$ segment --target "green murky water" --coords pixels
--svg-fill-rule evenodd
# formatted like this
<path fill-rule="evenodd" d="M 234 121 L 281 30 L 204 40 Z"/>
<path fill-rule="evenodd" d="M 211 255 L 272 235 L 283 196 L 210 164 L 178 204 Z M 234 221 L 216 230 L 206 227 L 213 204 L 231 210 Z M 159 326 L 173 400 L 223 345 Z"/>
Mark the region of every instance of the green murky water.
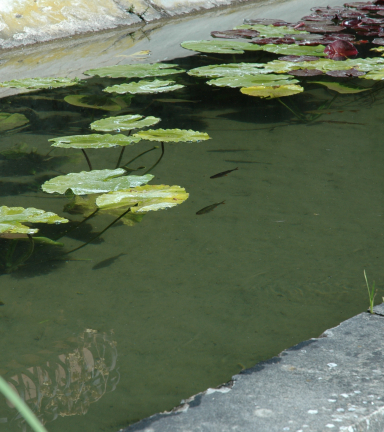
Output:
<path fill-rule="evenodd" d="M 311 124 L 300 123 L 276 100 L 262 100 L 243 95 L 238 90 L 205 86 L 204 81 L 181 75 L 176 79 L 187 85 L 186 89 L 163 95 L 135 96 L 125 112 L 162 117 L 159 127 L 206 131 L 213 139 L 198 143 L 166 144 L 164 159 L 155 169 L 153 183 L 184 186 L 191 197 L 183 204 L 167 211 L 150 213 L 132 228 L 118 223 L 92 244 L 66 257 L 60 249 L 38 248 L 27 264 L 11 274 L 0 275 L 0 331 L 2 343 L 0 373 L 20 391 L 43 420 L 50 431 L 115 431 L 153 413 L 169 409 L 191 395 L 230 380 L 232 375 L 305 339 L 319 336 L 324 330 L 366 309 L 369 304 L 362 271 L 382 285 L 383 183 L 382 116 L 384 89 L 373 94 L 340 95 L 329 110 Z M 0 192 L 2 205 L 41 208 L 80 222 L 82 217 L 63 212 L 67 198 L 48 196 L 38 188 L 49 177 L 88 169 L 78 151 L 57 149 L 45 157 L 51 148 L 48 139 L 65 135 L 89 133 L 88 124 L 109 113 L 100 110 L 77 108 L 63 101 L 64 96 L 81 90 L 69 88 L 9 97 L 0 101 L 0 111 L 24 113 L 31 121 L 24 130 L 2 133 L 0 151 L 18 145 L 34 155 L 0 160 Z M 109 216 L 98 216 L 63 238 L 67 251 L 88 240 L 114 219 Z M 324 101 L 331 99 L 335 93 L 306 83 L 306 93 L 288 98 L 304 112 L 316 110 Z M 95 169 L 114 168 L 119 149 L 89 151 Z M 16 412 L 1 401 L 0 430 L 19 430 Z M 205 56 L 195 56 L 175 62 L 188 69 L 206 64 Z M 87 90 L 96 94 L 113 80 L 90 79 Z M 125 160 L 154 145 L 142 142 L 126 150 Z M 67 227 L 41 226 L 41 234 L 54 237 Z M 206 214 L 195 215 L 202 207 L 225 200 L 225 204 Z M 148 168 L 159 156 L 153 152 L 139 160 Z M 226 177 L 210 179 L 211 175 L 238 167 Z M 9 243 L 2 239 L 1 254 Z"/>

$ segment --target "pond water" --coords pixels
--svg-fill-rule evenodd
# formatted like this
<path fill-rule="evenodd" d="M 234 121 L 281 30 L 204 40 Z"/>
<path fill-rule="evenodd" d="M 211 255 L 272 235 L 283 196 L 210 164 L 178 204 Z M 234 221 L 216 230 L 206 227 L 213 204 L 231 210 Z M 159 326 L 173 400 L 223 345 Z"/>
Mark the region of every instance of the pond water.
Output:
<path fill-rule="evenodd" d="M 181 74 L 173 78 L 187 87 L 175 92 L 153 95 L 137 95 L 117 114 L 139 114 L 161 117 L 160 128 L 190 129 L 208 133 L 212 139 L 196 143 L 165 143 L 165 155 L 155 169 L 152 184 L 179 185 L 189 193 L 189 199 L 175 208 L 150 213 L 132 227 L 118 222 L 99 238 L 76 252 L 64 254 L 88 241 L 115 219 L 108 215 L 96 216 L 61 238 L 64 248 L 37 245 L 31 258 L 13 272 L 1 274 L 0 331 L 3 345 L 0 372 L 31 403 L 50 431 L 115 431 L 156 412 L 170 409 L 186 397 L 228 381 L 231 376 L 303 340 L 320 335 L 326 329 L 366 309 L 369 303 L 362 270 L 382 285 L 383 153 L 380 142 L 384 132 L 382 117 L 384 91 L 378 83 L 375 92 L 339 95 L 328 110 L 320 107 L 336 94 L 322 86 L 305 82 L 305 93 L 285 99 L 307 115 L 315 111 L 321 114 L 314 122 L 302 123 L 276 99 L 265 100 L 241 94 L 238 89 L 208 87 L 204 80 Z M 79 214 L 69 214 L 63 210 L 69 198 L 42 193 L 40 184 L 57 175 L 88 170 L 80 150 L 51 149 L 48 139 L 69 135 L 90 133 L 89 124 L 112 113 L 98 109 L 77 107 L 64 102 L 65 95 L 91 93 L 96 101 L 104 87 L 124 80 L 91 78 L 82 86 L 10 96 L 0 101 L 0 112 L 24 113 L 30 122 L 19 130 L 2 132 L 0 192 L 2 205 L 40 208 L 70 219 L 72 229 L 84 218 Z M 213 59 L 201 54 L 171 61 L 185 69 L 232 60 L 232 56 L 213 54 Z M 120 151 L 116 149 L 89 150 L 94 169 L 114 168 Z M 21 430 L 16 411 L 1 401 L 0 414 L 4 430 Z M 56 239 L 69 228 L 65 225 L 39 225 L 41 235 Z M 154 145 L 144 141 L 126 149 L 125 162 Z M 277 58 L 274 54 L 254 53 L 236 57 L 236 61 L 256 61 Z M 131 166 L 151 166 L 159 156 L 159 149 L 145 155 Z M 224 201 L 211 212 L 195 215 L 201 208 Z M 0 253 L 5 256 L 10 241 L 2 239 Z M 234 169 L 228 176 L 211 179 L 213 174 Z M 15 256 L 27 247 L 20 241 Z M 11 155 L 3 150 L 16 150 Z"/>

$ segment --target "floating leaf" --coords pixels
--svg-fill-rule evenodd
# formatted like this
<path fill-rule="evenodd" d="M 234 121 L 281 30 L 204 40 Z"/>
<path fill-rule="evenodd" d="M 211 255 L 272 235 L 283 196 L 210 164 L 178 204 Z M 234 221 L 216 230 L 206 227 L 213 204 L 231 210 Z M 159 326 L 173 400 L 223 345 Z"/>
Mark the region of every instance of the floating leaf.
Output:
<path fill-rule="evenodd" d="M 17 80 L 13 80 L 0 83 L 0 87 L 26 88 L 31 89 L 37 89 L 54 88 L 72 86 L 78 84 L 79 80 L 75 79 L 65 78 L 53 78 L 47 77 L 49 78 L 28 78 Z"/>
<path fill-rule="evenodd" d="M 64 101 L 72 105 L 87 108 L 99 109 L 107 111 L 118 111 L 127 106 L 123 100 L 123 103 L 116 98 L 112 98 L 104 97 L 103 98 L 87 95 L 69 95 L 64 98 Z M 126 106 L 121 106 L 124 104 Z"/>
<path fill-rule="evenodd" d="M 128 115 L 122 116 L 110 117 L 93 122 L 90 126 L 92 130 L 103 131 L 120 131 L 137 129 L 145 127 L 151 126 L 158 123 L 162 119 L 151 116 L 145 117 L 139 115 Z"/>
<path fill-rule="evenodd" d="M 223 77 L 208 81 L 207 84 L 222 87 L 233 87 L 231 88 L 240 87 L 267 86 L 276 86 L 299 83 L 299 81 L 294 79 L 289 75 L 281 75 L 270 74 L 266 75 L 252 76 L 254 75 L 245 76 Z"/>
<path fill-rule="evenodd" d="M 366 75 L 359 77 L 359 78 L 375 80 L 383 80 L 384 78 L 384 69 L 381 70 L 368 72 Z"/>
<path fill-rule="evenodd" d="M 80 135 L 66 136 L 47 140 L 54 143 L 51 145 L 56 147 L 71 148 L 85 149 L 89 148 L 107 148 L 119 146 L 123 146 L 132 145 L 140 141 L 140 137 L 136 136 L 126 136 L 122 134 L 113 135 L 109 134 L 92 134 L 88 135 Z"/>
<path fill-rule="evenodd" d="M 217 78 L 218 77 L 235 76 L 254 75 L 265 74 L 273 71 L 270 69 L 266 68 L 264 63 L 234 63 L 230 64 L 212 65 L 200 67 L 193 69 L 189 70 L 187 73 L 192 76 Z"/>
<path fill-rule="evenodd" d="M 150 174 L 147 174 L 143 176 L 127 175 L 125 170 L 121 168 L 113 170 L 94 170 L 86 172 L 85 171 L 78 173 L 70 173 L 66 175 L 55 177 L 45 182 L 42 186 L 42 191 L 49 193 L 55 193 L 65 194 L 68 189 L 71 189 L 73 193 L 77 195 L 99 193 L 115 191 L 132 187 L 140 186 L 149 182 L 154 176 Z"/>
<path fill-rule="evenodd" d="M 286 35 L 305 34 L 309 33 L 305 31 L 296 30 L 291 27 L 284 26 L 264 25 L 260 24 L 250 25 L 245 24 L 235 27 L 234 30 L 242 29 L 246 29 L 258 31 L 260 34 L 260 36 L 267 37 L 281 37 Z"/>
<path fill-rule="evenodd" d="M 352 69 L 344 70 L 327 71 L 327 73 L 325 73 L 329 76 L 338 77 L 344 77 L 342 78 L 349 77 L 353 77 L 362 76 L 366 74 L 365 72 L 359 71 L 353 68 Z"/>
<path fill-rule="evenodd" d="M 322 71 L 315 69 L 300 69 L 296 70 L 293 70 L 287 73 L 294 76 L 302 76 L 306 77 L 311 76 L 322 75 L 323 73 Z"/>
<path fill-rule="evenodd" d="M 319 58 L 315 56 L 301 55 L 291 55 L 287 56 L 283 56 L 278 58 L 278 60 L 282 61 L 293 62 L 312 61 L 317 61 L 318 59 Z"/>
<path fill-rule="evenodd" d="M 156 185 L 148 185 L 144 186 L 113 192 L 99 196 L 96 201 L 96 205 L 102 209 L 112 209 L 124 207 L 131 207 L 131 211 L 134 213 L 138 213 L 151 211 L 155 211 L 172 207 L 182 203 L 188 198 L 189 194 L 185 192 L 185 189 L 178 186 Z M 134 207 L 133 206 L 138 203 L 138 206 Z"/>
<path fill-rule="evenodd" d="M 157 80 L 151 81 L 141 80 L 143 81 L 136 82 L 126 83 L 105 88 L 103 91 L 111 93 L 125 94 L 123 93 L 139 94 L 160 93 L 172 91 L 185 87 L 184 85 L 178 85 L 180 84 L 173 85 L 176 81 Z"/>
<path fill-rule="evenodd" d="M 276 87 L 260 86 L 250 87 L 241 89 L 241 93 L 252 96 L 256 96 L 264 98 L 268 98 L 268 99 L 281 97 L 288 96 L 302 92 L 304 91 L 303 87 L 294 84 L 292 85 L 285 85 Z"/>
<path fill-rule="evenodd" d="M 132 136 L 145 140 L 163 142 L 198 142 L 204 140 L 211 139 L 207 133 L 189 130 L 173 129 L 157 129 L 155 130 L 140 131 Z"/>
<path fill-rule="evenodd" d="M 29 120 L 23 114 L 13 113 L 0 113 L 0 131 L 4 131 L 14 129 L 29 123 Z"/>
<path fill-rule="evenodd" d="M 208 53 L 222 53 L 241 54 L 245 51 L 253 51 L 262 50 L 263 47 L 251 43 L 229 40 L 214 39 L 216 40 L 187 41 L 180 44 L 182 47 L 193 51 Z"/>
<path fill-rule="evenodd" d="M 314 82 L 310 82 L 314 84 L 319 84 L 325 86 L 329 89 L 337 92 L 343 94 L 350 94 L 359 93 L 364 91 L 371 90 L 368 88 L 364 88 L 356 86 L 342 84 L 337 82 L 320 81 L 318 82 L 312 81 Z"/>
<path fill-rule="evenodd" d="M 121 77 L 130 78 L 140 78 L 154 76 L 162 76 L 179 73 L 186 72 L 182 69 L 172 69 L 176 66 L 174 64 L 156 63 L 152 64 L 140 64 L 122 65 L 118 65 L 93 69 L 88 70 L 83 73 L 86 75 L 96 75 L 102 77 L 106 77 L 117 78 Z"/>
<path fill-rule="evenodd" d="M 245 29 L 241 30 L 234 30 L 216 31 L 212 31 L 211 34 L 212 37 L 221 38 L 235 39 L 238 38 L 253 38 L 259 36 L 260 32 L 253 30 L 248 30 Z"/>
<path fill-rule="evenodd" d="M 336 40 L 330 44 L 324 49 L 324 53 L 326 53 L 328 58 L 336 60 L 344 60 L 348 58 L 356 56 L 358 52 L 354 45 L 347 41 L 343 40 Z"/>
<path fill-rule="evenodd" d="M 278 54 L 291 55 L 302 55 L 321 56 L 325 56 L 324 52 L 325 46 L 323 45 L 312 46 L 288 45 L 277 45 L 269 44 L 263 46 L 264 51 L 270 52 Z"/>
<path fill-rule="evenodd" d="M 38 229 L 34 229 L 22 224 L 25 223 L 46 223 L 51 224 L 68 223 L 67 219 L 60 217 L 54 213 L 34 208 L 13 207 L 1 206 L 0 209 L 0 233 L 16 233 L 33 234 L 39 231 Z"/>

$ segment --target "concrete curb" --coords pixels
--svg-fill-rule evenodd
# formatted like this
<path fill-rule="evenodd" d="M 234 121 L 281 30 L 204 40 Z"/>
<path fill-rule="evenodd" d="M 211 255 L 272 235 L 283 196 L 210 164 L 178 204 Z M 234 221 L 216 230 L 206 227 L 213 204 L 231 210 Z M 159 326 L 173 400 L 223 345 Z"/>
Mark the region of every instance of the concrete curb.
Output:
<path fill-rule="evenodd" d="M 148 432 L 267 432 L 283 431 L 308 432 L 319 432 L 334 430 L 353 432 L 361 431 L 380 432 L 384 431 L 384 360 L 383 356 L 384 340 L 384 305 L 375 307 L 376 314 L 362 313 L 325 332 L 319 337 L 301 343 L 284 351 L 280 355 L 235 375 L 230 382 L 215 389 L 209 389 L 184 401 L 170 412 L 156 414 L 120 431 L 125 432 L 141 431 Z"/>

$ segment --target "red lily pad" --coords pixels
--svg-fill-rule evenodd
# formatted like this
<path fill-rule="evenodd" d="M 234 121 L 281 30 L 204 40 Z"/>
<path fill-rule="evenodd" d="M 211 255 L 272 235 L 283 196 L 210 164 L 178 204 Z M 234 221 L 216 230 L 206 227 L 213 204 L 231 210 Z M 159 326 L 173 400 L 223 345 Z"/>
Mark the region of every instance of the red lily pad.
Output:
<path fill-rule="evenodd" d="M 316 23 L 314 23 L 310 25 L 305 25 L 301 27 L 300 26 L 300 30 L 309 31 L 307 32 L 314 33 L 327 33 L 338 32 L 346 29 L 345 28 L 345 27 L 337 25 L 326 25 L 328 24 L 323 25 Z"/>
<path fill-rule="evenodd" d="M 292 70 L 288 72 L 288 74 L 296 76 L 306 77 L 311 76 L 321 75 L 324 73 L 320 70 L 314 69 L 299 69 L 297 70 Z"/>
<path fill-rule="evenodd" d="M 384 11 L 377 11 L 376 14 L 382 16 L 384 15 Z"/>
<path fill-rule="evenodd" d="M 260 35 L 260 32 L 253 30 L 243 29 L 239 29 L 237 30 L 213 31 L 211 32 L 211 36 L 217 38 L 237 39 L 238 38 L 248 38 L 248 39 L 256 37 Z"/>
<path fill-rule="evenodd" d="M 342 78 L 349 77 L 354 77 L 361 76 L 366 74 L 366 72 L 359 71 L 353 68 L 352 68 L 348 70 L 337 70 L 327 71 L 326 74 L 333 77 L 344 77 Z"/>
<path fill-rule="evenodd" d="M 333 34 L 331 33 L 324 36 L 327 38 L 334 38 L 334 40 L 341 39 L 341 40 L 345 40 L 350 42 L 355 40 L 355 36 L 353 34 L 347 33 L 337 33 Z"/>
<path fill-rule="evenodd" d="M 365 13 L 361 11 L 354 11 L 347 9 L 341 13 L 340 16 L 343 19 L 351 19 L 355 18 L 364 17 L 365 15 Z"/>
<path fill-rule="evenodd" d="M 375 25 L 379 25 L 379 26 L 384 24 L 384 20 L 383 19 L 375 18 L 371 18 L 365 17 L 361 19 L 362 23 L 367 24 Z"/>
<path fill-rule="evenodd" d="M 308 15 L 310 16 L 305 16 L 301 18 L 301 20 L 306 21 L 324 21 L 324 17 L 321 15 Z"/>
<path fill-rule="evenodd" d="M 341 22 L 341 25 L 347 28 L 356 27 L 359 23 L 360 25 L 361 19 L 355 18 L 351 18 L 353 19 L 346 19 Z"/>
<path fill-rule="evenodd" d="M 327 54 L 327 58 L 335 60 L 344 60 L 348 58 L 356 56 L 358 52 L 355 46 L 347 41 L 341 40 L 337 40 L 326 46 L 323 52 Z"/>
<path fill-rule="evenodd" d="M 252 25 L 253 24 L 272 25 L 276 25 L 277 23 L 280 25 L 287 25 L 288 23 L 282 20 L 277 19 L 273 19 L 261 18 L 259 19 L 244 19 L 244 24 L 248 24 Z"/>
<path fill-rule="evenodd" d="M 376 5 L 366 4 L 363 6 L 358 6 L 359 10 L 369 10 L 373 11 L 380 10 L 384 10 L 384 5 Z"/>
<path fill-rule="evenodd" d="M 285 37 L 283 38 L 275 37 L 272 37 L 268 38 L 261 38 L 252 40 L 251 43 L 260 45 L 273 44 L 277 45 L 280 44 L 294 44 L 295 40 L 292 38 Z"/>
<path fill-rule="evenodd" d="M 320 59 L 319 58 L 315 56 L 310 56 L 304 55 L 300 56 L 294 55 L 290 55 L 286 56 L 278 57 L 278 60 L 292 62 L 312 61 L 316 61 Z"/>
<path fill-rule="evenodd" d="M 356 8 L 360 8 L 367 5 L 367 2 L 353 2 L 349 3 L 345 3 L 344 6 L 349 7 Z"/>
<path fill-rule="evenodd" d="M 372 43 L 378 45 L 384 45 L 384 38 L 377 38 L 373 39 Z"/>

